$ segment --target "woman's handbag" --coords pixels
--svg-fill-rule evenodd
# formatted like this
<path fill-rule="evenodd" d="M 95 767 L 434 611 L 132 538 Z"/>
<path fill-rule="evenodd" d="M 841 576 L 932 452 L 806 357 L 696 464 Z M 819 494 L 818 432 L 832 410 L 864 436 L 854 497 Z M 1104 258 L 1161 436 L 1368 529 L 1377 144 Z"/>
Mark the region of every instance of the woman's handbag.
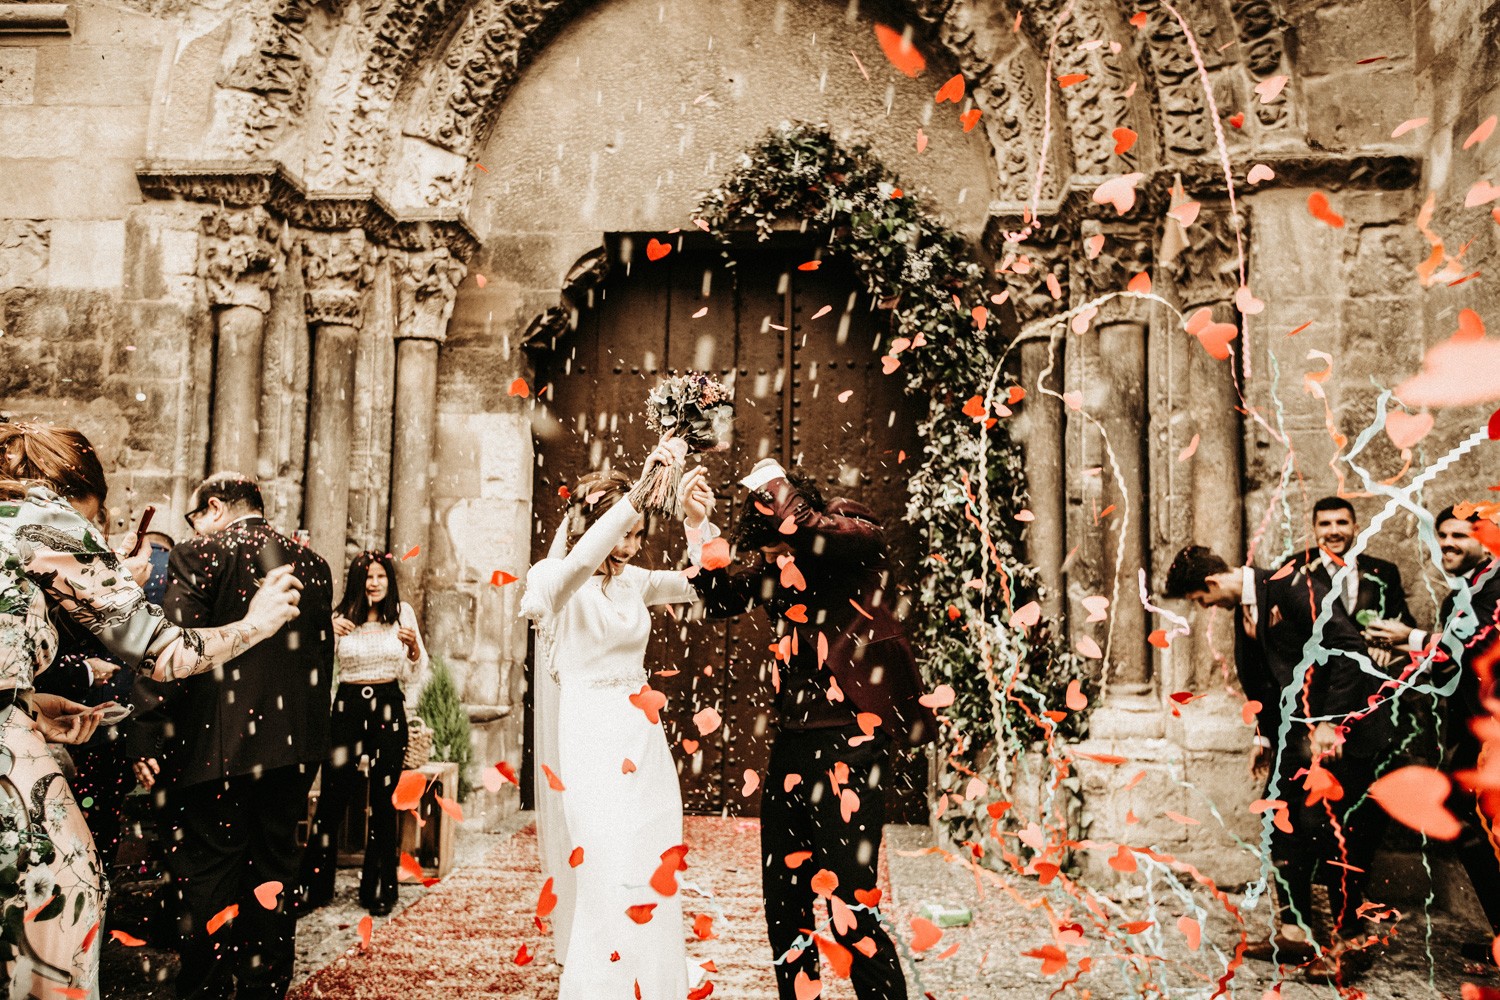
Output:
<path fill-rule="evenodd" d="M 434 732 L 420 717 L 412 716 L 408 718 L 408 742 L 404 763 L 405 768 L 409 770 L 418 769 L 429 763 L 432 758 L 434 743 Z"/>

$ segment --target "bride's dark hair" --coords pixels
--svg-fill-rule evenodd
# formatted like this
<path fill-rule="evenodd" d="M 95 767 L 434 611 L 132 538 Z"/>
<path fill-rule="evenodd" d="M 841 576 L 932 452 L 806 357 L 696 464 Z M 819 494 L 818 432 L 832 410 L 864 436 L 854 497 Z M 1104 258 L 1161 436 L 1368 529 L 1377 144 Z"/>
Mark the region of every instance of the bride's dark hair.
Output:
<path fill-rule="evenodd" d="M 567 536 L 570 549 L 592 525 L 628 494 L 635 484 L 625 473 L 614 470 L 590 472 L 577 482 L 571 492 L 564 516 L 567 523 Z M 614 574 L 607 563 L 604 570 L 606 581 Z"/>

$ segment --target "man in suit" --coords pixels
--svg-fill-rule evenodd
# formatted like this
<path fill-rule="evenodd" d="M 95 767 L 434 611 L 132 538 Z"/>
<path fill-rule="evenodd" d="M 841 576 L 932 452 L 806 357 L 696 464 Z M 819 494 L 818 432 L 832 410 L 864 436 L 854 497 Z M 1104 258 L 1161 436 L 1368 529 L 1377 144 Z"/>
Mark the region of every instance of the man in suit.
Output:
<path fill-rule="evenodd" d="M 1351 866 L 1329 891 L 1339 934 L 1353 936 L 1358 928 L 1366 872 L 1338 844 L 1321 800 L 1329 800 L 1346 837 L 1356 835 L 1362 816 L 1348 808 L 1363 797 L 1393 736 L 1391 700 L 1382 696 L 1377 709 L 1370 704 L 1386 685 L 1360 667 L 1366 643 L 1339 599 L 1325 601 L 1330 592 L 1322 577 L 1305 565 L 1288 565 L 1275 573 L 1246 566 L 1231 568 L 1209 549 L 1191 545 L 1177 554 L 1167 574 L 1166 596 L 1192 600 L 1202 608 L 1219 607 L 1235 614 L 1237 672 L 1246 697 L 1257 704 L 1259 760 L 1275 764 L 1279 780 L 1276 798 L 1289 802 L 1285 822 L 1274 825 L 1270 846 L 1281 890 L 1280 929 L 1273 939 L 1251 945 L 1246 957 L 1309 960 L 1314 954 L 1306 926 L 1311 913 L 1311 886 L 1317 865 L 1331 862 Z M 1326 614 L 1320 640 L 1302 685 L 1291 692 L 1294 719 L 1283 716 L 1283 697 L 1294 684 L 1319 618 Z"/>
<path fill-rule="evenodd" d="M 1456 690 L 1446 701 L 1443 769 L 1453 775 L 1476 768 L 1484 745 L 1473 724 L 1492 716 L 1483 699 L 1496 696 L 1492 686 L 1487 690 L 1477 662 L 1500 638 L 1500 558 L 1494 558 L 1473 530 L 1480 520 L 1477 511 L 1460 516 L 1451 506 L 1438 513 L 1434 520 L 1443 571 L 1449 577 L 1452 590 L 1442 603 L 1436 635 L 1395 620 L 1380 620 L 1370 623 L 1365 634 L 1372 640 L 1431 657 L 1434 684 L 1445 687 L 1457 677 Z M 1483 813 L 1476 792 L 1456 786 L 1446 805 L 1465 824 L 1456 848 L 1495 935 L 1500 935 L 1500 818 Z M 1465 943 L 1464 956 L 1479 961 L 1494 962 L 1490 941 Z"/>
<path fill-rule="evenodd" d="M 260 491 L 253 479 L 222 472 L 204 481 L 194 493 L 187 519 L 197 536 L 171 550 L 165 606 L 167 616 L 184 626 L 216 626 L 239 620 L 270 569 L 289 564 L 302 584 L 300 615 L 277 635 L 215 671 L 168 685 L 159 703 L 133 729 L 129 737 L 138 777 L 148 789 L 159 779 L 164 787 L 164 828 L 170 830 L 168 865 L 182 902 L 179 997 L 206 1000 L 237 996 L 239 1000 L 284 998 L 293 972 L 295 919 L 288 911 L 286 894 L 296 886 L 301 852 L 296 839 L 296 824 L 307 815 L 307 792 L 328 748 L 333 661 L 332 586 L 328 564 L 308 548 L 276 532 L 265 519 Z M 259 903 L 254 890 L 268 882 L 279 882 L 284 888 L 272 910 Z M 233 922 L 220 926 L 225 911 L 238 905 Z"/>
<path fill-rule="evenodd" d="M 903 1000 L 908 996 L 898 954 L 874 913 L 879 851 L 885 819 L 885 787 L 891 747 L 917 747 L 936 737 L 936 718 L 918 700 L 924 689 L 911 647 L 889 604 L 884 533 L 871 510 L 849 499 L 824 500 L 809 481 L 790 478 L 777 462 L 765 460 L 742 483 L 752 491 L 735 530 L 739 552 L 761 551 L 762 562 L 755 570 L 732 575 L 722 570 L 700 572 L 697 581 L 709 617 L 724 617 L 763 607 L 779 635 L 773 674 L 779 719 L 760 812 L 766 918 L 781 998 L 796 1000 L 798 980 L 817 981 L 820 952 L 806 933 L 813 925 L 813 904 L 819 888 L 855 908 L 853 927 L 835 922 L 834 936 L 851 954 L 850 978 L 860 1000 Z M 836 885 L 813 887 L 813 878 L 823 868 L 837 877 Z M 813 861 L 787 864 L 799 852 L 812 852 Z"/>
<path fill-rule="evenodd" d="M 1365 553 L 1354 557 L 1348 555 L 1359 529 L 1353 505 L 1341 496 L 1327 496 L 1315 502 L 1312 515 L 1314 546 L 1298 554 L 1297 561 L 1308 566 L 1331 588 L 1335 577 L 1346 564 L 1351 572 L 1344 577 L 1341 599 L 1347 613 L 1361 627 L 1376 619 L 1396 620 L 1414 626 L 1415 620 L 1408 607 L 1399 569 L 1395 564 Z M 1382 666 L 1388 666 L 1393 660 L 1390 650 L 1372 645 L 1371 656 Z"/>

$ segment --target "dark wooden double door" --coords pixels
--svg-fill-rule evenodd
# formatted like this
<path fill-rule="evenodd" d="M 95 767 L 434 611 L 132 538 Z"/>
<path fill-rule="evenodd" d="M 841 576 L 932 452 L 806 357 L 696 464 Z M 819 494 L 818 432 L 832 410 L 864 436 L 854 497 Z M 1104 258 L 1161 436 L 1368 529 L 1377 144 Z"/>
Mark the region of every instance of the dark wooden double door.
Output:
<path fill-rule="evenodd" d="M 915 422 L 921 403 L 903 395 L 901 374 L 885 375 L 875 343 L 891 313 L 872 309 L 847 268 L 832 260 L 803 271 L 815 248 L 805 237 L 736 246 L 728 260 L 718 244 L 696 234 L 673 239 L 671 254 L 652 262 L 644 253 L 649 237 L 619 238 L 611 245 L 611 268 L 572 330 L 533 350 L 540 398 L 552 418 L 536 439 L 534 559 L 542 557 L 560 516 L 559 490 L 588 470 L 610 466 L 634 475 L 656 437 L 643 420 L 646 394 L 663 377 L 689 370 L 704 370 L 735 386 L 735 444 L 729 452 L 701 457 L 718 496 L 715 523 L 728 532 L 746 496 L 737 481 L 760 458 L 772 457 L 815 478 L 824 495 L 852 497 L 872 507 L 886 524 L 896 584 L 905 594 L 919 568 L 915 532 L 904 520 L 907 477 L 920 458 Z M 680 767 L 685 807 L 692 814 L 758 815 L 760 790 L 744 796 L 747 770 L 765 776 L 773 732 L 772 632 L 761 610 L 727 622 L 682 622 L 658 613 L 646 659 L 653 685 L 669 698 L 662 720 Z M 926 757 L 905 754 L 896 769 L 891 819 L 926 822 Z M 679 566 L 684 548 L 679 524 L 654 522 L 638 563 L 655 569 Z M 723 724 L 704 736 L 692 717 L 708 707 L 718 712 Z"/>

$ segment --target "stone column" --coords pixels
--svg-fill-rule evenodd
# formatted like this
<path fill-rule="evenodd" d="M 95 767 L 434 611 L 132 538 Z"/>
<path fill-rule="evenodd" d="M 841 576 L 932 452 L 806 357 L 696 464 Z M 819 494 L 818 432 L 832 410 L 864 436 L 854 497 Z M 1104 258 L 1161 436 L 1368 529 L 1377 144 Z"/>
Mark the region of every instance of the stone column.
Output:
<path fill-rule="evenodd" d="M 213 313 L 215 339 L 213 400 L 209 461 L 210 471 L 236 470 L 250 476 L 256 476 L 260 426 L 259 407 L 264 334 L 271 293 L 280 277 L 283 262 L 282 227 L 263 207 L 213 209 L 204 219 L 199 272 L 205 280 Z"/>
<path fill-rule="evenodd" d="M 1070 466 L 1097 469 L 1084 492 L 1092 509 L 1076 513 L 1071 523 L 1086 536 L 1069 544 L 1081 546 L 1080 570 L 1110 599 L 1107 627 L 1093 634 L 1105 654 L 1104 677 L 1108 681 L 1102 702 L 1091 718 L 1091 734 L 1101 739 L 1160 738 L 1164 729 L 1154 683 L 1153 662 L 1146 639 L 1151 627 L 1138 596 L 1139 572 L 1150 565 L 1145 542 L 1151 506 L 1146 460 L 1150 426 L 1146 401 L 1149 304 L 1124 297 L 1103 303 L 1088 332 L 1089 365 L 1074 370 L 1084 401 L 1084 412 L 1068 417 L 1080 427 L 1068 440 L 1084 449 L 1079 457 L 1070 456 Z M 1105 236 L 1104 250 L 1092 259 L 1074 259 L 1076 303 L 1125 290 L 1133 277 L 1151 268 L 1152 237 L 1141 227 L 1084 221 L 1079 237 Z M 1091 535 L 1096 544 L 1084 544 Z"/>
<path fill-rule="evenodd" d="M 1151 671 L 1145 638 L 1149 630 L 1144 609 L 1138 598 L 1138 574 L 1146 566 L 1145 527 L 1149 498 L 1143 452 L 1147 436 L 1146 377 L 1146 324 L 1129 320 L 1103 323 L 1098 330 L 1100 368 L 1109 392 L 1109 402 L 1096 416 L 1114 455 L 1102 474 L 1101 510 L 1114 509 L 1101 524 L 1105 537 L 1103 574 L 1110 602 L 1111 628 L 1106 654 L 1111 687 L 1126 695 L 1147 695 L 1151 689 Z"/>
<path fill-rule="evenodd" d="M 423 609 L 430 540 L 432 480 L 439 347 L 444 339 L 459 285 L 467 270 L 445 247 L 403 253 L 396 258 L 397 343 L 391 476 L 389 543 L 399 555 L 417 549 L 415 557 L 396 561 L 398 585 L 402 596 L 421 616 Z"/>
<path fill-rule="evenodd" d="M 1066 504 L 1063 471 L 1064 442 L 1062 405 L 1060 401 L 1039 391 L 1040 383 L 1057 392 L 1062 385 L 1064 343 L 1061 337 L 1053 345 L 1046 336 L 1025 341 L 1020 347 L 1021 385 L 1029 393 L 1023 405 L 1025 416 L 1023 442 L 1028 502 L 1035 518 L 1026 528 L 1026 550 L 1029 562 L 1035 567 L 1044 590 L 1041 599 L 1044 616 L 1051 620 L 1060 620 L 1065 608 L 1062 566 L 1066 550 Z"/>
<path fill-rule="evenodd" d="M 1025 530 L 1026 560 L 1037 569 L 1043 592 L 1040 599 L 1044 617 L 1055 624 L 1053 633 L 1066 637 L 1067 600 L 1062 568 L 1067 548 L 1067 513 L 1063 403 L 1041 389 L 1059 393 L 1065 389 L 1066 329 L 1054 326 L 1026 335 L 1019 349 L 1021 385 L 1028 394 L 1021 406 L 1017 429 L 1025 460 L 1027 502 L 1035 517 Z M 1024 247 L 1030 265 L 1023 273 L 1010 272 L 1005 275 L 1018 322 L 1024 330 L 1029 324 L 1063 310 L 1067 299 L 1053 300 L 1043 277 L 1049 273 L 1057 278 L 1059 290 L 1069 287 L 1067 244 L 1043 239 Z"/>
<path fill-rule="evenodd" d="M 312 364 L 308 424 L 308 447 L 304 491 L 303 523 L 310 532 L 312 548 L 329 561 L 335 578 L 340 578 L 345 567 L 349 509 L 349 479 L 357 341 L 363 320 L 363 293 L 372 277 L 371 250 L 361 229 L 338 232 L 311 232 L 302 237 L 302 261 L 306 286 L 305 307 L 312 340 Z"/>
<path fill-rule="evenodd" d="M 1165 431 L 1151 475 L 1153 494 L 1162 497 L 1167 516 L 1158 521 L 1155 549 L 1159 560 L 1169 560 L 1178 548 L 1189 543 L 1208 546 L 1234 566 L 1244 557 L 1242 427 L 1234 378 L 1235 359 L 1216 361 L 1168 315 L 1162 315 L 1154 357 L 1166 359 L 1153 406 Z M 1188 240 L 1178 240 L 1163 257 L 1159 290 L 1189 317 L 1202 308 L 1210 308 L 1214 322 L 1239 323 L 1232 299 L 1238 285 L 1234 235 L 1225 205 L 1205 204 Z M 1232 650 L 1233 632 L 1228 616 L 1222 616 L 1215 632 L 1199 623 L 1193 634 L 1175 648 L 1172 684 L 1180 689 L 1200 690 L 1210 685 L 1219 674 L 1212 653 Z M 1196 436 L 1198 444 L 1190 460 L 1176 460 Z M 1241 341 L 1232 342 L 1237 354 Z"/>

